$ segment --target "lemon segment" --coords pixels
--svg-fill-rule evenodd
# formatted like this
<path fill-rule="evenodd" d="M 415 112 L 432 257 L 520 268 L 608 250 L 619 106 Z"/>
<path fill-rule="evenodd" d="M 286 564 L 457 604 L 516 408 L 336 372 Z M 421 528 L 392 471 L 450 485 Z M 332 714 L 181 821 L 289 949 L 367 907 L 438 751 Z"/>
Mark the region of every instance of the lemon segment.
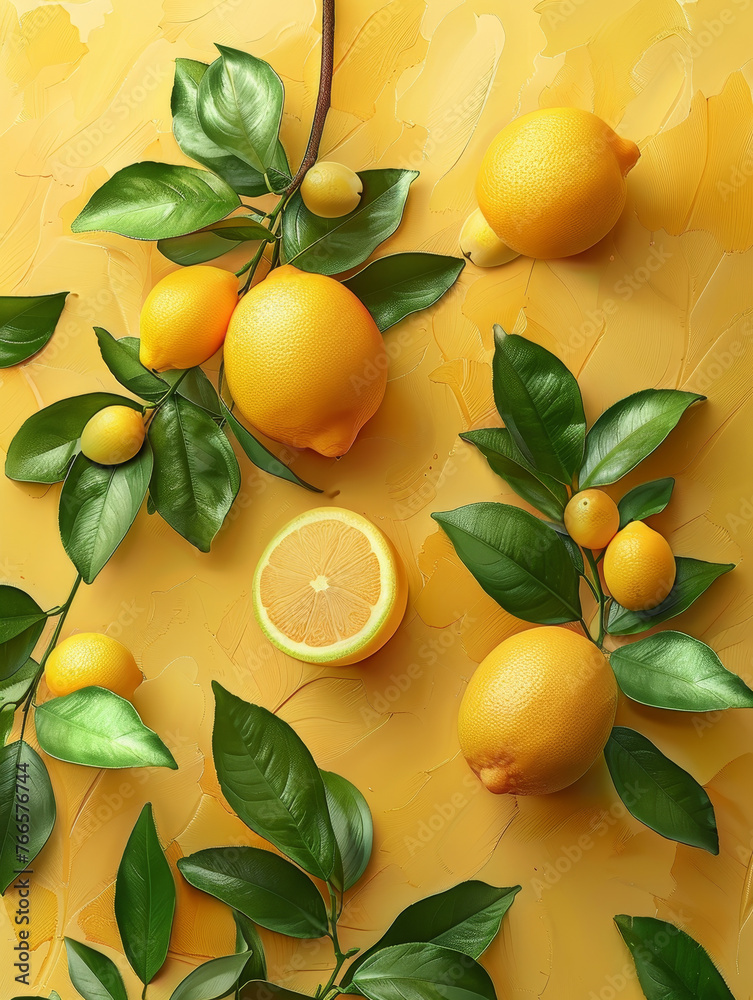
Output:
<path fill-rule="evenodd" d="M 266 637 L 277 647 L 294 658 L 312 663 L 342 665 L 358 662 L 373 654 L 394 634 L 405 612 L 408 590 L 405 569 L 391 541 L 365 517 L 339 507 L 313 509 L 293 519 L 269 543 L 257 566 L 253 582 L 253 605 L 256 618 Z"/>

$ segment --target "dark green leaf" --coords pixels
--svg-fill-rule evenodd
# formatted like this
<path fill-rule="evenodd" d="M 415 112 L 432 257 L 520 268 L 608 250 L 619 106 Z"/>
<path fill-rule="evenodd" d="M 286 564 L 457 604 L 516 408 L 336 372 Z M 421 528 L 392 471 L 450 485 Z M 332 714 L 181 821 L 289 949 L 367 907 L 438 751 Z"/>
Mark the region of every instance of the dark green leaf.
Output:
<path fill-rule="evenodd" d="M 0 643 L 0 682 L 13 677 L 27 662 L 43 631 L 46 619 L 46 615 L 34 600 L 27 594 L 18 588 L 7 585 L 0 585 L 0 630 L 4 638 Z"/>
<path fill-rule="evenodd" d="M 486 970 L 471 957 L 435 944 L 411 943 L 393 946 L 375 953 L 360 966 L 353 979 L 353 985 L 370 1000 L 471 1000 L 496 1000 L 494 986 Z"/>
<path fill-rule="evenodd" d="M 697 598 L 703 594 L 714 581 L 734 568 L 734 564 L 719 564 L 683 557 L 676 557 L 676 576 L 674 586 L 665 600 L 655 608 L 645 611 L 629 611 L 615 602 L 610 606 L 607 631 L 614 635 L 628 635 L 643 632 L 680 614 L 689 608 Z"/>
<path fill-rule="evenodd" d="M 372 947 L 356 958 L 345 974 L 343 983 L 350 983 L 357 969 L 371 955 L 387 947 L 414 942 L 432 943 L 478 959 L 498 933 L 502 920 L 522 887 L 497 888 L 480 881 L 466 881 L 438 894 L 427 897 L 406 908 L 395 920 L 383 937 Z"/>
<path fill-rule="evenodd" d="M 579 579 L 567 549 L 558 533 L 534 516 L 518 508 L 498 503 L 479 503 L 431 515 L 447 533 L 461 559 L 485 591 L 510 613 L 524 620 L 544 624 L 558 624 L 578 620 L 581 616 L 579 593 Z"/>
<path fill-rule="evenodd" d="M 177 390 L 178 395 L 200 407 L 215 417 L 221 417 L 221 411 L 219 398 L 216 390 L 201 367 L 195 367 L 184 371 L 178 371 L 170 370 L 163 373 L 162 377 L 172 386 L 180 378 L 180 384 Z"/>
<path fill-rule="evenodd" d="M 613 781 L 622 801 L 633 816 L 654 831 L 669 839 L 703 849 L 715 855 L 720 851 L 713 807 L 705 790 L 693 777 L 659 751 L 653 743 L 640 733 L 625 727 L 614 727 L 605 750 L 605 757 Z"/>
<path fill-rule="evenodd" d="M 240 422 L 222 400 L 222 407 L 224 416 L 230 428 L 247 456 L 256 467 L 270 474 L 303 487 L 313 492 L 321 493 L 321 490 L 301 479 L 287 466 L 254 437 Z"/>
<path fill-rule="evenodd" d="M 332 772 L 320 771 L 324 783 L 328 807 L 343 866 L 343 890 L 349 889 L 359 880 L 366 868 L 371 856 L 373 840 L 373 827 L 371 813 L 365 798 L 357 788 L 343 777 Z"/>
<path fill-rule="evenodd" d="M 619 401 L 602 414 L 588 433 L 579 482 L 580 489 L 609 484 L 619 480 L 655 450 L 674 428 L 688 407 L 693 403 L 706 398 L 698 394 L 670 389 L 646 389 L 633 394 Z"/>
<path fill-rule="evenodd" d="M 112 393 L 96 392 L 68 398 L 49 405 L 31 416 L 24 422 L 11 441 L 7 455 L 5 469 L 6 475 L 13 480 L 48 484 L 62 481 L 65 477 L 70 462 L 77 450 L 79 437 L 89 419 L 102 408 L 112 405 L 122 405 L 141 410 L 140 405 L 132 399 Z"/>
<path fill-rule="evenodd" d="M 232 955 L 226 956 L 207 961 L 193 970 L 176 988 L 171 995 L 170 1000 L 215 1000 L 226 996 L 232 992 L 243 975 L 245 966 L 251 957 L 249 951 Z"/>
<path fill-rule="evenodd" d="M 33 748 L 24 742 L 18 741 L 0 748 L 0 893 L 4 893 L 16 877 L 16 873 L 30 865 L 45 845 L 54 827 L 56 812 L 55 798 L 45 764 Z M 28 836 L 28 844 L 17 843 L 19 835 Z"/>
<path fill-rule="evenodd" d="M 261 980 L 248 982 L 240 991 L 239 1000 L 311 1000 L 310 996 L 292 991 L 273 983 Z"/>
<path fill-rule="evenodd" d="M 487 460 L 491 469 L 511 486 L 517 494 L 548 517 L 561 522 L 568 499 L 568 495 L 564 486 L 552 477 L 536 471 L 520 452 L 506 428 L 485 428 L 461 433 L 460 438 L 475 445 Z"/>
<path fill-rule="evenodd" d="M 0 706 L 18 706 L 26 696 L 33 684 L 40 665 L 30 658 L 6 680 L 0 680 Z"/>
<path fill-rule="evenodd" d="M 176 58 L 175 79 L 171 101 L 174 135 L 180 147 L 185 154 L 221 176 L 238 194 L 255 197 L 269 193 L 263 174 L 217 144 L 209 138 L 200 124 L 197 107 L 199 86 L 208 68 L 207 64 L 184 58 Z M 274 190 L 283 190 L 290 181 L 288 164 L 282 145 L 278 142 L 269 176 Z"/>
<path fill-rule="evenodd" d="M 220 148 L 235 155 L 263 175 L 275 163 L 284 98 L 284 87 L 279 77 L 268 63 L 245 52 L 217 44 L 221 57 L 213 62 L 204 73 L 199 83 L 197 104 L 198 118 L 204 132 Z"/>
<path fill-rule="evenodd" d="M 177 394 L 159 409 L 149 428 L 149 439 L 154 452 L 154 471 L 150 486 L 150 496 L 158 512 L 177 532 L 202 551 L 209 551 L 212 541 L 221 527 L 240 487 L 240 473 L 235 455 L 227 438 L 207 412 Z"/>
<path fill-rule="evenodd" d="M 8 704 L 0 707 L 0 748 L 4 747 L 12 731 L 15 717 L 16 706 L 12 704 Z"/>
<path fill-rule="evenodd" d="M 127 1000 L 127 994 L 120 972 L 109 957 L 82 943 L 66 937 L 65 942 L 67 954 L 69 975 L 74 986 L 85 1000 Z"/>
<path fill-rule="evenodd" d="M 233 910 L 233 915 L 236 925 L 236 953 L 247 951 L 251 953 L 251 957 L 247 961 L 243 974 L 244 980 L 267 979 L 267 969 L 264 946 L 255 924 L 244 915 L 236 910 Z"/>
<path fill-rule="evenodd" d="M 264 928 L 296 938 L 319 938 L 327 933 L 327 916 L 323 899 L 312 880 L 288 861 L 267 850 L 245 846 L 206 849 L 179 860 L 178 866 L 182 874 L 191 885 L 219 899 Z"/>
<path fill-rule="evenodd" d="M 547 474 L 562 483 L 570 485 L 581 461 L 585 435 L 585 418 L 581 396 L 576 379 L 563 363 L 549 351 L 519 335 L 507 335 L 500 326 L 494 325 L 495 349 L 493 364 L 493 388 L 496 407 L 519 450 L 535 470 Z"/>
<path fill-rule="evenodd" d="M 224 180 L 211 172 L 190 167 L 145 161 L 123 168 L 95 192 L 71 226 L 73 233 L 106 231 L 141 240 L 159 240 L 182 235 L 211 224 L 226 216 L 240 205 L 240 199 Z"/>
<path fill-rule="evenodd" d="M 561 529 L 560 524 L 556 523 L 548 522 L 550 526 L 557 532 L 565 545 L 575 569 L 579 574 L 584 575 L 585 571 L 583 554 L 581 549 L 565 531 Z"/>
<path fill-rule="evenodd" d="M 611 654 L 610 661 L 622 691 L 633 700 L 654 707 L 681 711 L 704 712 L 734 708 L 753 708 L 753 692 L 739 676 L 725 669 L 716 653 L 705 643 L 680 632 L 665 631 L 644 639 L 621 646 Z"/>
<path fill-rule="evenodd" d="M 130 461 L 114 466 L 100 466 L 81 454 L 76 457 L 66 479 L 60 496 L 59 525 L 62 543 L 68 555 L 85 582 L 90 585 L 111 557 L 129 530 L 145 498 L 153 466 L 151 449 L 146 441 L 138 454 Z"/>
<path fill-rule="evenodd" d="M 168 389 L 167 383 L 160 377 L 143 366 L 139 359 L 139 338 L 131 337 L 116 339 L 103 328 L 94 327 L 103 359 L 111 372 L 122 385 L 141 398 L 150 402 L 156 402 L 164 396 Z"/>
<path fill-rule="evenodd" d="M 41 747 L 52 756 L 65 761 L 101 768 L 120 768 L 138 766 L 156 766 L 177 769 L 177 765 L 172 755 L 159 737 L 144 725 L 132 704 L 109 690 L 98 687 L 87 687 L 65 696 L 52 699 L 37 707 L 35 713 L 37 736 Z"/>
<path fill-rule="evenodd" d="M 213 681 L 216 707 L 213 735 L 213 756 L 221 788 L 228 802 L 245 824 L 265 838 L 312 875 L 327 880 L 336 869 L 339 859 L 337 844 L 327 808 L 325 789 L 319 770 L 306 746 L 290 726 L 266 709 L 244 702 Z"/>
<path fill-rule="evenodd" d="M 670 500 L 675 483 L 674 478 L 666 478 L 642 484 L 629 491 L 619 502 L 618 507 L 620 515 L 620 529 L 632 521 L 644 519 L 665 509 Z"/>
<path fill-rule="evenodd" d="M 132 968 L 143 984 L 148 984 L 160 970 L 167 956 L 176 900 L 175 884 L 169 865 L 163 853 L 154 823 L 151 803 L 146 803 L 129 838 L 118 869 L 115 892 L 115 915 L 125 954 Z"/>
<path fill-rule="evenodd" d="M 639 982 L 647 1000 L 735 1000 L 722 977 L 701 945 L 678 927 L 653 917 L 634 917 L 619 914 L 614 920 L 634 959 Z"/>
<path fill-rule="evenodd" d="M 244 242 L 274 239 L 269 230 L 250 217 L 243 216 L 225 219 L 210 227 L 186 235 L 158 241 L 158 249 L 168 259 L 183 266 L 205 263 L 233 250 Z"/>
<path fill-rule="evenodd" d="M 64 307 L 68 291 L 38 296 L 0 296 L 0 368 L 5 368 L 26 361 L 44 347 L 51 338 Z"/>
<path fill-rule="evenodd" d="M 430 307 L 442 297 L 456 281 L 464 267 L 465 261 L 461 258 L 422 252 L 393 254 L 376 260 L 343 282 L 365 305 L 382 333 L 412 313 Z"/>
<path fill-rule="evenodd" d="M 339 218 L 327 219 L 315 215 L 307 210 L 299 191 L 292 197 L 283 216 L 283 255 L 285 262 L 304 270 L 329 275 L 338 274 L 361 264 L 369 257 L 376 247 L 394 233 L 400 223 L 411 183 L 419 175 L 415 170 L 383 169 L 359 172 L 363 187 L 360 203 L 352 212 Z"/>

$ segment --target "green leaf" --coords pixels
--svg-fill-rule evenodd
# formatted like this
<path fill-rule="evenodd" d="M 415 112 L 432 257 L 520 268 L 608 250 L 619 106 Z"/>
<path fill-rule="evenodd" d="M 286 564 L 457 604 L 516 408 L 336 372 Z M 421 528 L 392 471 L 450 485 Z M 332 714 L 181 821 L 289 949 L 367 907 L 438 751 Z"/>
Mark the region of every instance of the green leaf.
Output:
<path fill-rule="evenodd" d="M 580 619 L 579 579 L 567 549 L 558 533 L 536 517 L 518 508 L 498 503 L 479 503 L 431 515 L 447 533 L 458 555 L 485 591 L 510 613 L 524 620 L 544 624 L 560 624 Z"/>
<path fill-rule="evenodd" d="M 50 484 L 64 480 L 69 465 L 77 450 L 79 437 L 89 419 L 102 408 L 112 405 L 122 405 L 141 410 L 140 405 L 132 399 L 112 393 L 96 392 L 72 397 L 53 403 L 29 417 L 15 434 L 8 449 L 5 468 L 6 475 L 12 480 Z"/>
<path fill-rule="evenodd" d="M 128 1000 L 124 984 L 119 971 L 110 958 L 85 944 L 66 937 L 65 942 L 67 954 L 69 975 L 75 988 L 85 1000 Z"/>
<path fill-rule="evenodd" d="M 116 339 L 101 327 L 94 327 L 102 357 L 108 368 L 120 384 L 144 400 L 155 403 L 164 396 L 168 389 L 167 383 L 140 363 L 139 356 L 140 342 L 138 338 L 132 337 Z"/>
<path fill-rule="evenodd" d="M 226 182 L 213 173 L 191 167 L 144 161 L 121 169 L 94 193 L 85 207 L 71 225 L 72 233 L 106 231 L 141 240 L 159 240 L 182 235 L 211 224 L 226 216 L 240 205 L 239 197 Z"/>
<path fill-rule="evenodd" d="M 151 423 L 148 434 L 154 453 L 154 470 L 149 490 L 151 498 L 158 512 L 177 532 L 202 551 L 208 552 L 231 507 L 240 486 L 240 473 L 235 455 L 227 438 L 207 412 L 177 394 L 162 406 Z"/>
<path fill-rule="evenodd" d="M 236 925 L 236 954 L 245 951 L 252 953 L 247 962 L 243 974 L 244 980 L 267 979 L 267 969 L 264 946 L 255 924 L 244 915 L 236 910 L 233 910 L 233 915 Z"/>
<path fill-rule="evenodd" d="M 485 969 L 469 956 L 434 944 L 410 943 L 389 947 L 374 954 L 361 965 L 353 979 L 353 986 L 371 1000 L 473 1000 L 497 1000 L 492 981 Z"/>
<path fill-rule="evenodd" d="M 561 361 L 550 352 L 522 336 L 506 334 L 499 325 L 494 325 L 495 349 L 493 364 L 493 388 L 495 404 L 516 446 L 534 469 L 552 477 L 559 482 L 570 485 L 581 461 L 585 435 L 585 418 L 581 396 L 576 379 Z"/>
<path fill-rule="evenodd" d="M 471 880 L 461 883 L 443 892 L 424 898 L 406 908 L 395 920 L 383 937 L 372 947 L 356 958 L 345 974 L 343 981 L 345 985 L 351 982 L 356 971 L 372 954 L 395 945 L 416 942 L 432 943 L 478 959 L 498 933 L 501 922 L 522 887 L 497 888 L 480 881 Z"/>
<path fill-rule="evenodd" d="M 584 575 L 585 571 L 583 552 L 580 548 L 566 532 L 561 524 L 554 522 L 547 522 L 558 534 L 565 545 L 575 569 L 579 574 Z"/>
<path fill-rule="evenodd" d="M 292 991 L 273 983 L 262 980 L 248 982 L 240 991 L 239 1000 L 311 1000 L 310 995 L 302 994 Z"/>
<path fill-rule="evenodd" d="M 139 766 L 150 766 L 178 768 L 174 758 L 157 734 L 145 726 L 132 704 L 109 690 L 98 687 L 86 687 L 65 696 L 52 699 L 38 706 L 35 712 L 36 731 L 40 746 L 53 757 L 70 762 L 101 768 L 119 768 Z"/>
<path fill-rule="evenodd" d="M 343 282 L 362 302 L 370 312 L 382 333 L 409 315 L 432 306 L 444 295 L 455 282 L 465 266 L 463 258 L 421 252 L 391 254 L 377 260 Z"/>
<path fill-rule="evenodd" d="M 126 845 L 117 873 L 114 907 L 116 920 L 127 960 L 142 983 L 148 984 L 160 970 L 167 956 L 176 900 L 176 890 L 171 870 L 162 850 L 154 823 L 151 804 L 147 803 L 143 808 Z"/>
<path fill-rule="evenodd" d="M 343 865 L 343 890 L 349 889 L 359 880 L 366 868 L 371 856 L 373 841 L 373 825 L 370 809 L 364 797 L 358 789 L 341 775 L 321 770 L 320 772 L 324 783 L 329 813 Z"/>
<path fill-rule="evenodd" d="M 53 829 L 56 816 L 55 798 L 44 762 L 29 744 L 19 741 L 0 747 L 0 893 L 4 894 L 16 877 L 16 873 L 30 866 L 45 845 Z M 28 836 L 28 843 L 18 844 L 19 835 Z"/>
<path fill-rule="evenodd" d="M 220 148 L 237 156 L 263 175 L 275 163 L 284 98 L 284 88 L 280 78 L 268 63 L 245 52 L 217 44 L 221 57 L 213 62 L 204 73 L 199 83 L 197 103 L 198 118 L 203 131 Z"/>
<path fill-rule="evenodd" d="M 0 583 L 0 680 L 5 680 L 11 677 L 26 663 L 43 631 L 47 616 L 31 596 L 18 588 Z"/>
<path fill-rule="evenodd" d="M 100 466 L 81 454 L 76 457 L 64 483 L 60 498 L 59 525 L 62 543 L 69 557 L 86 583 L 90 585 L 118 547 L 130 528 L 146 495 L 153 464 L 151 449 L 147 441 L 136 456 L 128 462 L 113 466 Z"/>
<path fill-rule="evenodd" d="M 635 393 L 617 402 L 600 416 L 587 435 L 584 457 L 579 479 L 580 489 L 614 483 L 624 476 L 656 449 L 674 428 L 690 404 L 706 398 L 698 394 L 670 389 L 647 389 Z"/>
<path fill-rule="evenodd" d="M 734 564 L 719 564 L 683 557 L 676 557 L 676 576 L 674 586 L 665 600 L 655 608 L 645 611 L 631 611 L 614 602 L 610 606 L 607 631 L 614 635 L 629 635 L 646 631 L 682 613 L 690 607 L 698 597 L 702 595 L 714 581 L 734 568 Z"/>
<path fill-rule="evenodd" d="M 18 706 L 26 696 L 33 685 L 39 666 L 33 659 L 29 658 L 25 663 L 10 676 L 0 682 L 0 706 Z"/>
<path fill-rule="evenodd" d="M 213 896 L 267 929 L 293 937 L 305 939 L 322 937 L 328 932 L 327 916 L 323 898 L 311 879 L 288 861 L 267 850 L 245 846 L 206 849 L 179 860 L 178 866 L 182 874 L 191 885 Z"/>
<path fill-rule="evenodd" d="M 334 219 L 321 218 L 308 211 L 299 192 L 293 195 L 283 215 L 283 255 L 285 262 L 307 271 L 328 275 L 338 274 L 361 264 L 369 257 L 376 247 L 394 233 L 401 221 L 409 189 L 419 172 L 410 170 L 382 169 L 359 172 L 363 187 L 360 203 L 350 214 Z"/>
<path fill-rule="evenodd" d="M 214 417 L 218 417 L 222 415 L 217 391 L 201 367 L 196 367 L 183 371 L 165 371 L 162 376 L 170 386 L 180 379 L 180 384 L 177 390 L 177 395 L 181 396 L 209 413 Z"/>
<path fill-rule="evenodd" d="M 238 194 L 253 197 L 269 193 L 263 174 L 211 140 L 202 127 L 197 110 L 199 87 L 209 65 L 191 59 L 179 58 L 175 62 L 175 78 L 171 101 L 173 120 L 173 132 L 180 147 L 184 153 L 222 177 Z M 269 175 L 273 189 L 282 191 L 290 181 L 290 173 L 284 150 L 278 141 Z"/>
<path fill-rule="evenodd" d="M 460 438 L 475 445 L 487 460 L 491 469 L 511 486 L 517 494 L 547 516 L 557 521 L 562 522 L 568 497 L 566 488 L 554 478 L 536 471 L 520 452 L 507 428 L 487 428 L 461 433 Z"/>
<path fill-rule="evenodd" d="M 624 495 L 618 504 L 620 519 L 619 525 L 620 529 L 632 521 L 642 520 L 665 509 L 670 500 L 675 483 L 674 478 L 666 478 L 641 484 Z"/>
<path fill-rule="evenodd" d="M 176 988 L 171 995 L 170 1000 L 215 1000 L 226 996 L 233 991 L 244 973 L 245 966 L 251 957 L 249 951 L 222 957 L 207 961 L 193 970 Z"/>
<path fill-rule="evenodd" d="M 240 422 L 222 400 L 222 406 L 223 414 L 229 426 L 244 452 L 254 465 L 263 471 L 316 493 L 322 493 L 320 489 L 304 481 L 254 437 Z"/>
<path fill-rule="evenodd" d="M 634 701 L 654 707 L 680 711 L 700 712 L 753 707 L 753 692 L 739 676 L 725 669 L 716 653 L 706 644 L 688 635 L 673 631 L 664 631 L 647 638 L 620 647 L 611 654 L 610 661 L 622 691 Z"/>
<path fill-rule="evenodd" d="M 4 747 L 12 731 L 15 717 L 16 706 L 12 704 L 7 704 L 0 707 L 0 748 Z"/>
<path fill-rule="evenodd" d="M 734 1000 L 732 993 L 702 946 L 678 927 L 653 917 L 634 917 L 619 914 L 614 919 L 620 933 L 633 956 L 640 985 L 647 1000 Z"/>
<path fill-rule="evenodd" d="M 669 839 L 703 849 L 715 855 L 720 851 L 713 805 L 703 787 L 689 774 L 659 751 L 653 743 L 640 733 L 625 727 L 614 727 L 605 749 L 606 762 L 617 791 L 626 807 L 634 817 L 659 834 Z"/>
<path fill-rule="evenodd" d="M 0 296 L 0 368 L 5 368 L 26 361 L 44 347 L 52 336 L 63 310 L 68 292 L 60 292 L 41 296 Z"/>
<path fill-rule="evenodd" d="M 186 235 L 158 241 L 157 246 L 160 252 L 170 260 L 183 266 L 199 264 L 215 259 L 236 248 L 245 242 L 273 241 L 274 237 L 267 228 L 248 216 L 227 218 L 210 227 Z"/>
<path fill-rule="evenodd" d="M 242 701 L 213 680 L 216 708 L 213 735 L 213 756 L 221 788 L 228 802 L 242 821 L 315 877 L 328 880 L 336 869 L 339 859 L 336 840 L 328 812 L 324 785 L 319 770 L 305 744 L 289 725 L 264 708 Z"/>

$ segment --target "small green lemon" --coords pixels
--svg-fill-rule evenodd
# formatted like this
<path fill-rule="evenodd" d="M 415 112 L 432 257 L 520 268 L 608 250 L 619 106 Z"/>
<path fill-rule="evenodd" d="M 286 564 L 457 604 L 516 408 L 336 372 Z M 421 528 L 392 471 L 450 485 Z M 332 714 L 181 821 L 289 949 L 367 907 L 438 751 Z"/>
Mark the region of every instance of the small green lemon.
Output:
<path fill-rule="evenodd" d="M 143 417 L 141 412 L 128 406 L 114 405 L 104 408 L 93 415 L 84 427 L 81 437 L 81 449 L 84 455 L 93 462 L 104 465 L 116 465 L 128 461 L 138 453 L 144 441 L 145 429 Z"/>
<path fill-rule="evenodd" d="M 308 210 L 319 217 L 328 218 L 337 218 L 350 213 L 359 205 L 363 188 L 362 181 L 354 171 L 343 164 L 333 161 L 320 161 L 308 170 L 301 185 L 301 195 Z"/>

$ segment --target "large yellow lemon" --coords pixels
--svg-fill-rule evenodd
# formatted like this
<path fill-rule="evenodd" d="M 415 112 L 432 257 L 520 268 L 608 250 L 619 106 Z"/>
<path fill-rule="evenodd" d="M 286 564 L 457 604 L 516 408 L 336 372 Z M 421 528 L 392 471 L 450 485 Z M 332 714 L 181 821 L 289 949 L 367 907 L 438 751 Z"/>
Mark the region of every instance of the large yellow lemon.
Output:
<path fill-rule="evenodd" d="M 55 647 L 45 664 L 45 677 L 51 693 L 56 696 L 66 695 L 85 687 L 94 686 L 106 688 L 128 699 L 142 680 L 142 676 L 130 651 L 122 644 L 110 636 L 98 633 L 79 633 L 71 636 Z"/>
<path fill-rule="evenodd" d="M 604 559 L 604 580 L 611 594 L 620 605 L 632 611 L 648 610 L 657 606 L 668 596 L 675 582 L 676 564 L 670 545 L 663 536 L 641 521 L 634 521 L 617 533 L 607 547 Z"/>

